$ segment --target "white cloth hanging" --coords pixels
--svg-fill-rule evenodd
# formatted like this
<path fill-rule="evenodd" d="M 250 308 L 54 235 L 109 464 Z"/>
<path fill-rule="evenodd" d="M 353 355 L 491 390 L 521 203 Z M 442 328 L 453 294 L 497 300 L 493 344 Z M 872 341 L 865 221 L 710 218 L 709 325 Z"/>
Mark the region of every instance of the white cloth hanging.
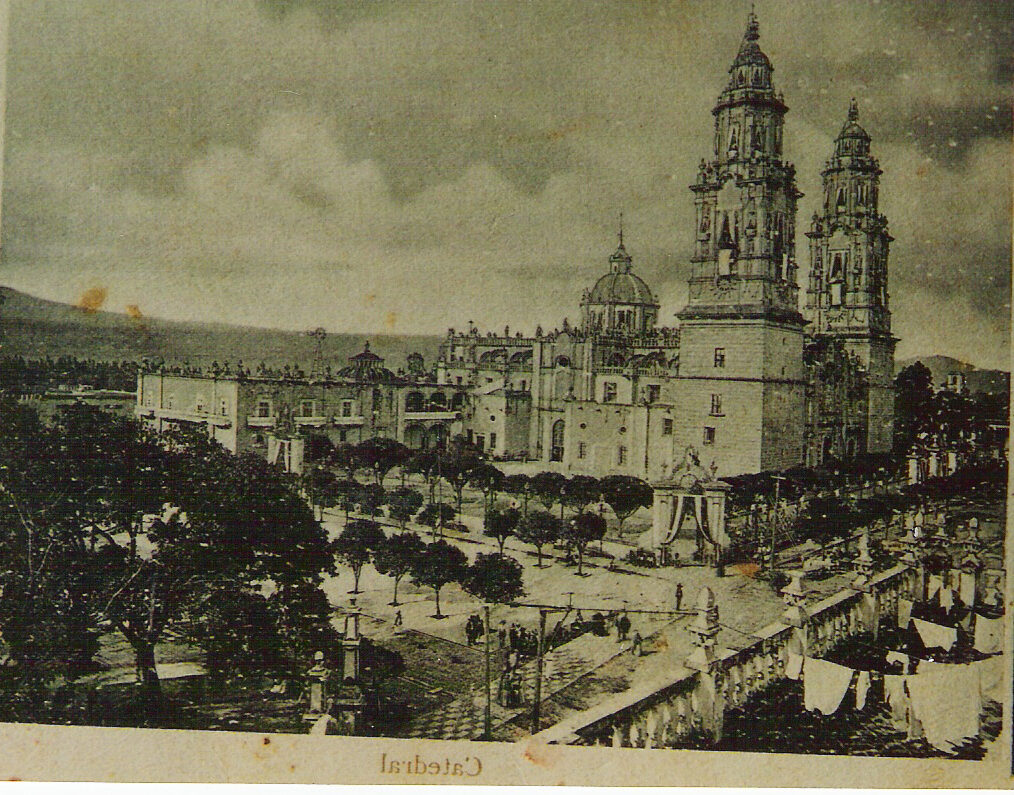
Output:
<path fill-rule="evenodd" d="M 911 619 L 911 613 L 914 605 L 913 601 L 903 598 L 898 600 L 898 627 L 901 629 L 907 629 Z"/>
<path fill-rule="evenodd" d="M 903 673 L 908 673 L 909 659 L 908 655 L 897 651 L 889 651 L 886 656 L 886 662 L 890 664 L 895 663 L 900 663 L 903 667 Z"/>
<path fill-rule="evenodd" d="M 804 658 L 800 655 L 788 651 L 785 673 L 786 677 L 791 680 L 799 680 L 803 669 Z"/>
<path fill-rule="evenodd" d="M 919 619 L 912 619 L 925 648 L 941 648 L 948 652 L 957 641 L 957 630 L 952 627 L 947 627 L 931 622 Z"/>
<path fill-rule="evenodd" d="M 871 683 L 870 671 L 859 671 L 856 682 L 856 709 L 861 710 L 865 708 L 868 693 Z"/>
<path fill-rule="evenodd" d="M 825 715 L 830 715 L 836 712 L 849 688 L 854 673 L 853 669 L 823 660 L 807 657 L 803 662 L 804 706 L 807 711 L 818 711 Z"/>
<path fill-rule="evenodd" d="M 975 604 L 976 584 L 976 578 L 974 573 L 961 572 L 959 586 L 959 595 L 961 600 L 967 607 L 971 608 Z"/>
<path fill-rule="evenodd" d="M 943 579 L 938 575 L 930 575 L 927 584 L 927 600 L 932 599 L 935 594 L 943 587 Z"/>
<path fill-rule="evenodd" d="M 908 723 L 907 719 L 909 703 L 907 693 L 905 689 L 905 675 L 890 675 L 884 674 L 884 683 L 885 699 L 890 707 L 893 726 L 897 729 L 906 727 Z"/>
<path fill-rule="evenodd" d="M 1005 688 L 1005 672 L 1002 655 L 998 655 L 970 664 L 970 667 L 976 670 L 979 676 L 979 687 L 982 698 L 999 703 L 1003 703 Z"/>
<path fill-rule="evenodd" d="M 979 672 L 968 665 L 935 665 L 925 671 L 906 677 L 913 714 L 922 724 L 928 743 L 941 750 L 949 751 L 979 733 L 981 705 L 979 690 Z"/>
<path fill-rule="evenodd" d="M 954 594 L 952 589 L 948 587 L 941 587 L 939 594 L 939 601 L 940 605 L 948 614 L 954 605 Z"/>
<path fill-rule="evenodd" d="M 1003 636 L 1004 622 L 1002 618 L 992 619 L 979 615 L 974 616 L 974 648 L 978 651 L 985 654 L 995 654 L 1001 652 L 1003 647 Z"/>

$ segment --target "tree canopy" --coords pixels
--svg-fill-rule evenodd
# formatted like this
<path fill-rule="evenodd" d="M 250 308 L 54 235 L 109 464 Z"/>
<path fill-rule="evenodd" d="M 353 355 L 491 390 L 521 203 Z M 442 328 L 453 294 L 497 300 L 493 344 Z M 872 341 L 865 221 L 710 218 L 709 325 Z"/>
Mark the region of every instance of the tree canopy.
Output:
<path fill-rule="evenodd" d="M 524 594 L 523 579 L 523 568 L 517 560 L 501 554 L 490 554 L 480 553 L 466 571 L 462 583 L 463 590 L 485 602 L 500 603 L 511 602 Z"/>

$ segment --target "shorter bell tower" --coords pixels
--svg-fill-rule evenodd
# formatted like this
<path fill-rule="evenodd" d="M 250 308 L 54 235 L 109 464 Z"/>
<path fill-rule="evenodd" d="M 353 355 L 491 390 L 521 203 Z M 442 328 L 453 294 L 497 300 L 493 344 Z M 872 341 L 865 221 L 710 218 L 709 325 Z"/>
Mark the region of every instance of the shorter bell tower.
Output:
<path fill-rule="evenodd" d="M 814 336 L 826 335 L 840 338 L 849 352 L 865 370 L 868 393 L 866 453 L 888 452 L 892 446 L 894 401 L 893 387 L 895 338 L 891 332 L 888 286 L 888 264 L 889 246 L 893 239 L 888 232 L 887 218 L 879 212 L 879 179 L 882 173 L 878 162 L 871 154 L 871 137 L 858 123 L 858 104 L 852 99 L 844 126 L 834 143 L 834 151 L 822 172 L 823 194 L 820 212 L 814 214 L 807 236 L 810 242 L 810 274 L 806 302 L 806 313 Z"/>

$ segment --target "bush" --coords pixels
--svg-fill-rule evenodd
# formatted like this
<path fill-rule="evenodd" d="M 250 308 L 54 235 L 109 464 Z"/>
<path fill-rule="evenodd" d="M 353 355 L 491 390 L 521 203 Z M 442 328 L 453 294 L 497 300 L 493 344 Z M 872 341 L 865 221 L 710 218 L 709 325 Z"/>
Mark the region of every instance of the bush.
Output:
<path fill-rule="evenodd" d="M 429 503 L 420 511 L 416 518 L 419 523 L 432 527 L 438 526 L 438 519 L 442 514 L 443 525 L 453 521 L 456 516 L 456 512 L 452 506 L 445 504 Z"/>

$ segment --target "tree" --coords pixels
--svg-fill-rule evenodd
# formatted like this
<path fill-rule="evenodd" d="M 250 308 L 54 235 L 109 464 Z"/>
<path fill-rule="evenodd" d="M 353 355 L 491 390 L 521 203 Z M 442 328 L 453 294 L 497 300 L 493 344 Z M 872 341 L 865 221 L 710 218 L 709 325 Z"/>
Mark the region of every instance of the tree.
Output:
<path fill-rule="evenodd" d="M 327 460 L 329 465 L 344 472 L 349 481 L 356 481 L 356 472 L 359 467 L 359 461 L 356 449 L 354 445 L 347 443 L 340 443 L 333 450 Z"/>
<path fill-rule="evenodd" d="M 405 470 L 412 473 L 421 475 L 427 485 L 429 492 L 429 503 L 435 502 L 435 490 L 440 477 L 438 455 L 436 451 L 428 450 L 423 450 L 415 453 L 405 464 Z"/>
<path fill-rule="evenodd" d="M 602 497 L 615 513 L 619 522 L 619 529 L 622 533 L 623 522 L 640 507 L 650 508 L 653 504 L 654 492 L 649 484 L 638 478 L 622 475 L 611 475 L 602 479 L 600 483 Z"/>
<path fill-rule="evenodd" d="M 355 501 L 359 506 L 360 512 L 372 517 L 379 515 L 381 506 L 385 503 L 385 491 L 381 485 L 374 483 L 359 486 L 354 496 Z"/>
<path fill-rule="evenodd" d="M 521 473 L 505 476 L 500 486 L 500 490 L 505 493 L 517 496 L 521 498 L 522 512 L 523 516 L 527 516 L 528 512 L 528 500 L 531 492 L 530 487 L 530 480 L 528 476 Z"/>
<path fill-rule="evenodd" d="M 499 554 L 488 554 L 480 553 L 466 571 L 462 581 L 462 586 L 465 591 L 485 602 L 504 603 L 517 599 L 525 593 L 523 585 L 523 569 L 520 563 L 513 558 Z"/>
<path fill-rule="evenodd" d="M 462 512 L 463 491 L 474 471 L 483 463 L 480 452 L 459 440 L 455 440 L 446 451 L 439 451 L 437 457 L 437 463 L 438 475 L 446 481 L 454 490 L 458 515 Z"/>
<path fill-rule="evenodd" d="M 488 511 L 484 525 L 484 534 L 497 540 L 499 547 L 499 553 L 503 555 L 505 542 L 514 533 L 520 519 L 520 512 L 513 508 L 502 509 L 494 508 Z"/>
<path fill-rule="evenodd" d="M 564 482 L 561 487 L 562 495 L 562 502 L 576 513 L 582 512 L 588 504 L 595 501 L 601 493 L 599 481 L 594 477 L 582 475 L 575 475 Z"/>
<path fill-rule="evenodd" d="M 487 515 L 497 490 L 501 488 L 505 478 L 502 472 L 490 463 L 480 462 L 468 473 L 468 483 L 482 492 L 484 496 L 484 519 Z"/>
<path fill-rule="evenodd" d="M 330 485 L 336 505 L 342 507 L 345 513 L 345 523 L 348 524 L 351 510 L 355 507 L 357 498 L 362 487 L 357 481 L 345 479 L 341 480 L 336 479 Z"/>
<path fill-rule="evenodd" d="M 894 446 L 895 452 L 906 453 L 915 439 L 924 428 L 930 413 L 930 405 L 933 399 L 933 389 L 932 372 L 922 362 L 917 362 L 901 370 L 895 379 L 895 401 Z"/>
<path fill-rule="evenodd" d="M 543 564 L 542 548 L 546 545 L 553 543 L 561 537 L 561 522 L 557 517 L 547 511 L 534 510 L 520 521 L 517 530 L 517 535 L 519 539 L 536 547 L 538 561 L 537 565 L 541 568 Z"/>
<path fill-rule="evenodd" d="M 374 565 L 379 573 L 390 576 L 394 579 L 394 593 L 391 605 L 396 607 L 399 603 L 397 598 L 399 581 L 412 570 L 416 557 L 423 552 L 425 545 L 418 535 L 410 532 L 390 536 L 374 553 Z"/>
<path fill-rule="evenodd" d="M 565 525 L 564 537 L 574 546 L 578 553 L 578 575 L 583 577 L 583 561 L 584 551 L 591 542 L 603 540 L 606 529 L 606 523 L 604 518 L 597 513 L 585 512 L 579 514 Z"/>
<path fill-rule="evenodd" d="M 530 485 L 531 492 L 540 503 L 544 505 L 547 511 L 551 510 L 553 505 L 562 500 L 562 490 L 567 478 L 559 472 L 544 471 L 531 476 Z"/>
<path fill-rule="evenodd" d="M 467 569 L 467 558 L 461 550 L 442 539 L 425 545 L 424 551 L 414 557 L 411 572 L 413 582 L 418 585 L 433 588 L 436 606 L 435 618 L 441 618 L 439 597 L 441 588 L 449 583 L 462 581 Z"/>
<path fill-rule="evenodd" d="M 404 529 L 408 520 L 412 518 L 423 505 L 424 499 L 422 495 L 413 488 L 405 487 L 399 487 L 390 492 L 387 496 L 387 503 L 389 510 L 389 515 L 398 522 L 400 527 Z"/>
<path fill-rule="evenodd" d="M 304 476 L 304 480 L 311 504 L 319 509 L 318 520 L 323 521 L 325 508 L 331 508 L 337 505 L 340 496 L 335 487 L 337 479 L 331 471 L 325 469 L 314 467 Z"/>
<path fill-rule="evenodd" d="M 370 561 L 375 551 L 379 549 L 385 542 L 385 536 L 379 524 L 369 520 L 352 520 L 333 543 L 332 548 L 334 555 L 352 569 L 354 577 L 354 587 L 351 593 L 359 593 L 359 580 L 363 566 Z"/>
<path fill-rule="evenodd" d="M 358 465 L 371 469 L 374 474 L 377 485 L 382 485 L 384 478 L 391 469 L 404 463 L 411 457 L 411 451 L 403 444 L 393 439 L 381 437 L 376 437 L 364 441 L 356 445 L 354 452 Z"/>
<path fill-rule="evenodd" d="M 417 517 L 418 522 L 427 526 L 434 528 L 439 524 L 443 524 L 452 521 L 457 514 L 452 506 L 442 503 L 429 503 L 422 509 Z"/>

